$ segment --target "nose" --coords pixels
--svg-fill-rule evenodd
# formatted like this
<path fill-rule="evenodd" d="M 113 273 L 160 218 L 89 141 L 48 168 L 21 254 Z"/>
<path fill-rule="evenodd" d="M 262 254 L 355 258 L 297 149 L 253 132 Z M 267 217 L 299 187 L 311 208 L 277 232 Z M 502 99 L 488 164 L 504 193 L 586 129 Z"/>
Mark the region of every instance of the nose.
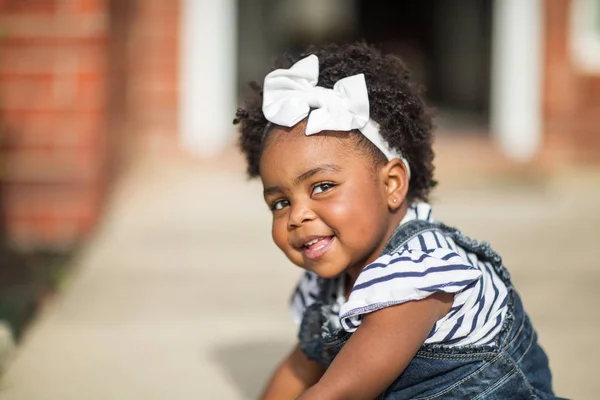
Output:
<path fill-rule="evenodd" d="M 314 220 L 316 217 L 316 213 L 310 208 L 306 202 L 295 202 L 290 205 L 290 210 L 288 222 L 288 230 L 292 230 L 301 226 L 305 223 Z"/>

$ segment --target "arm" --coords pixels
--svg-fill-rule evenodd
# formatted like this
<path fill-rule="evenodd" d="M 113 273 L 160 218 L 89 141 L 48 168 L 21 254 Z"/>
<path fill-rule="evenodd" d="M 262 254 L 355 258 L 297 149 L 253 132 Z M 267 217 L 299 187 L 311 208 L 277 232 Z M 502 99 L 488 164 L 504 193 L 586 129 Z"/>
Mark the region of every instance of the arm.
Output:
<path fill-rule="evenodd" d="M 299 396 L 311 386 L 318 382 L 325 370 L 319 363 L 309 360 L 303 353 L 297 344 L 290 354 L 283 360 L 274 373 L 260 398 L 262 400 L 290 400 L 295 399 Z"/>
<path fill-rule="evenodd" d="M 453 300 L 453 294 L 436 293 L 422 300 L 408 302 L 397 306 L 389 307 L 365 315 L 360 326 L 352 335 L 319 382 L 298 398 L 304 400 L 317 399 L 372 400 L 380 394 L 403 372 L 426 339 L 434 324 L 448 312 Z"/>

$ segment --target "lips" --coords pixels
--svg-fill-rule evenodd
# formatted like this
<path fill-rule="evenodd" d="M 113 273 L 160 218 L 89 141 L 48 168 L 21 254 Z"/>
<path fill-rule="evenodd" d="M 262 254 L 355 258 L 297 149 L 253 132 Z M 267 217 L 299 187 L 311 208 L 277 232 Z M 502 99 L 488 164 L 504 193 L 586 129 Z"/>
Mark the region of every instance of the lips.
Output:
<path fill-rule="evenodd" d="M 335 236 L 323 236 L 321 237 L 315 237 L 311 238 L 305 242 L 305 244 L 301 246 L 301 251 L 307 258 L 312 260 L 316 260 L 324 256 L 331 247 Z"/>

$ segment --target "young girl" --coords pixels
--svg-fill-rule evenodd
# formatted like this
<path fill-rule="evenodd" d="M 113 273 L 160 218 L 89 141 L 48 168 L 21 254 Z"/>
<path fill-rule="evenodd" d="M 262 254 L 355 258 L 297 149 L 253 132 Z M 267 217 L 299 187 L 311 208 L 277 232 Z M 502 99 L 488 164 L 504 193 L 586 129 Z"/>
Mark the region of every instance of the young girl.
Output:
<path fill-rule="evenodd" d="M 248 174 L 262 179 L 265 200 L 272 212 L 272 235 L 275 243 L 293 263 L 306 270 L 292 298 L 291 311 L 300 325 L 297 345 L 278 367 L 264 391 L 262 399 L 554 399 L 548 361 L 500 257 L 486 244 L 469 239 L 459 231 L 434 220 L 427 196 L 436 183 L 433 179 L 432 122 L 422 99 L 410 83 L 408 72 L 400 60 L 363 44 L 312 47 L 298 58 L 288 57 L 266 76 L 263 87 L 252 85 L 254 93 L 233 122 L 241 124 L 240 144 L 248 163 Z"/>

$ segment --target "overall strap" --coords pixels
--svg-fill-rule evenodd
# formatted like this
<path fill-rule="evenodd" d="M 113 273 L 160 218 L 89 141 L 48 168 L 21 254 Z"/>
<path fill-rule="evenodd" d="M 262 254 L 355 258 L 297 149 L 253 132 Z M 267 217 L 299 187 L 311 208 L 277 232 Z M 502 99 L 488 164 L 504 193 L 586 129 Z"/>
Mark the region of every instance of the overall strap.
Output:
<path fill-rule="evenodd" d="M 485 262 L 490 262 L 497 274 L 506 285 L 512 287 L 512 284 L 509 273 L 502 263 L 502 259 L 499 254 L 492 249 L 486 241 L 479 242 L 466 236 L 456 228 L 448 226 L 440 222 L 429 222 L 421 220 L 412 220 L 397 227 L 381 254 L 386 255 L 401 251 L 404 246 L 413 239 L 426 232 L 439 231 L 442 235 L 451 237 L 454 242 L 466 251 L 477 255 L 479 259 Z"/>
<path fill-rule="evenodd" d="M 439 229 L 440 223 L 434 223 L 421 220 L 412 220 L 397 227 L 392 236 L 383 250 L 380 255 L 388 255 L 398 251 L 410 241 L 424 232 L 431 231 Z"/>

